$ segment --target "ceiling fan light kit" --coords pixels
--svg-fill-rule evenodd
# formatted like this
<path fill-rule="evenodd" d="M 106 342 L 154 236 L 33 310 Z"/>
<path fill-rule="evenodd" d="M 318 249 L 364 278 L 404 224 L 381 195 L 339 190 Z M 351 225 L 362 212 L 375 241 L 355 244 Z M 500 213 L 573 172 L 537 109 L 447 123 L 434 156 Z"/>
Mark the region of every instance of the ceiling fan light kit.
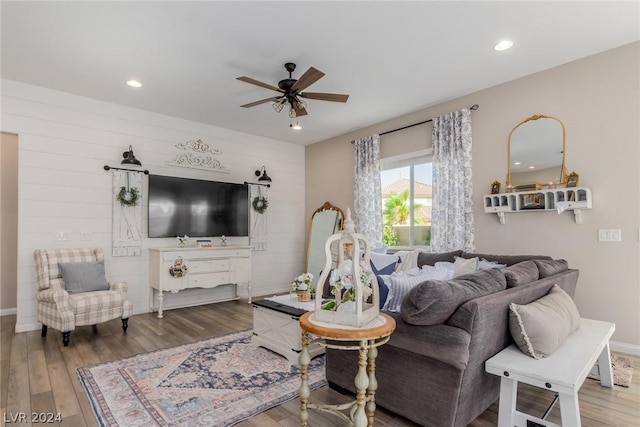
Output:
<path fill-rule="evenodd" d="M 289 62 L 284 64 L 285 70 L 289 73 L 289 77 L 278 82 L 278 87 L 244 76 L 236 78 L 238 80 L 261 87 L 279 92 L 278 96 L 267 98 L 246 104 L 242 105 L 243 108 L 248 108 L 268 102 L 272 102 L 272 106 L 275 111 L 280 113 L 284 107 L 287 103 L 291 106 L 289 114 L 290 118 L 297 118 L 308 114 L 306 102 L 300 98 L 346 103 L 349 97 L 349 94 L 343 94 L 312 92 L 301 92 L 322 78 L 325 74 L 312 66 L 298 79 L 293 79 L 292 74 L 296 68 L 296 64 Z M 294 129 L 301 129 L 296 121 L 296 125 L 290 122 L 290 127 Z"/>

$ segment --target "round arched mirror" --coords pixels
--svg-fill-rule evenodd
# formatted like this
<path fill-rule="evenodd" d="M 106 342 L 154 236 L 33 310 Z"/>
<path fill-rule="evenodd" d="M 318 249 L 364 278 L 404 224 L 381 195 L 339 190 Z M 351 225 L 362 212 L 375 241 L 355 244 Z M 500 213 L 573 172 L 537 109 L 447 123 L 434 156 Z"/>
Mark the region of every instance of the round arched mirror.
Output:
<path fill-rule="evenodd" d="M 567 178 L 565 160 L 566 153 L 565 140 L 565 128 L 561 121 L 554 117 L 542 115 L 534 115 L 520 123 L 510 132 L 508 146 L 508 162 L 507 185 L 518 190 L 539 189 L 544 185 L 565 183 Z"/>

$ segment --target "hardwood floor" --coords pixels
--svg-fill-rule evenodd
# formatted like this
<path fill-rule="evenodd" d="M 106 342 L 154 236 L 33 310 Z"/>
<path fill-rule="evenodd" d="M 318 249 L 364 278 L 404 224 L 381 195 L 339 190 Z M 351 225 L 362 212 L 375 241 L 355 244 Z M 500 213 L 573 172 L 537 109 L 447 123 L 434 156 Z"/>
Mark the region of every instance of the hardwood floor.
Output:
<path fill-rule="evenodd" d="M 121 323 L 118 319 L 99 325 L 95 333 L 92 327 L 81 327 L 72 333 L 69 347 L 63 347 L 60 332 L 50 329 L 47 338 L 40 338 L 40 331 L 14 334 L 15 316 L 0 317 L 0 411 L 2 415 L 0 426 L 13 425 L 28 426 L 32 424 L 5 422 L 13 414 L 39 412 L 62 413 L 62 426 L 80 427 L 97 425 L 88 400 L 77 377 L 76 368 L 234 332 L 252 328 L 251 306 L 242 300 L 221 303 L 167 311 L 163 320 L 150 313 L 132 316 L 127 335 L 122 334 Z M 583 427 L 615 426 L 620 427 L 640 426 L 640 357 L 633 357 L 635 366 L 632 386 L 628 388 L 616 387 L 610 389 L 601 387 L 597 381 L 586 380 L 580 392 L 580 404 Z M 298 426 L 298 400 L 292 400 L 236 425 L 242 427 Z M 549 392 L 527 386 L 520 386 L 518 409 L 540 416 L 554 396 Z M 376 426 L 385 427 L 391 426 L 406 427 L 418 425 L 380 408 L 376 413 Z M 312 392 L 312 400 L 328 403 L 341 403 L 352 399 L 326 387 Z M 497 402 L 471 423 L 471 427 L 495 426 L 497 422 Z M 341 426 L 339 420 L 332 416 L 311 411 L 310 427 Z M 556 406 L 549 416 L 549 420 L 560 423 L 559 410 Z"/>

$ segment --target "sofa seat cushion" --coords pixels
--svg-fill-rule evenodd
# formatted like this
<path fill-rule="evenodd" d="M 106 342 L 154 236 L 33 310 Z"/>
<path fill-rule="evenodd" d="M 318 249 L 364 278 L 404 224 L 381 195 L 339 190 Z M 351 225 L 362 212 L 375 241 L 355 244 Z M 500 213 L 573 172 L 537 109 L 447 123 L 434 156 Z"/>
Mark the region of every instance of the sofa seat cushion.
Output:
<path fill-rule="evenodd" d="M 121 311 L 125 298 L 125 293 L 109 291 L 99 291 L 87 293 L 69 294 L 69 300 L 72 310 L 75 315 L 79 315 L 84 313 L 95 312 L 112 309 L 116 311 Z"/>
<path fill-rule="evenodd" d="M 578 329 L 580 325 L 580 315 L 575 304 L 569 295 L 557 285 L 553 285 L 548 294 L 528 304 L 522 305 L 510 303 L 509 320 L 509 329 L 514 340 L 522 352 L 536 359 L 547 357 L 560 347 L 571 333 Z"/>
<path fill-rule="evenodd" d="M 507 281 L 507 287 L 509 288 L 524 285 L 538 280 L 539 276 L 539 272 L 536 263 L 533 261 L 523 261 L 521 262 L 502 269 Z"/>
<path fill-rule="evenodd" d="M 465 330 L 455 327 L 442 324 L 425 327 L 416 327 L 405 322 L 396 315 L 396 328 L 389 341 L 386 345 L 395 347 L 430 358 L 437 360 L 452 366 L 459 370 L 464 370 L 469 360 L 469 344 L 472 336 Z"/>
<path fill-rule="evenodd" d="M 402 318 L 408 323 L 416 325 L 434 325 L 444 323 L 455 311 L 459 306 L 472 299 L 506 289 L 506 279 L 501 269 L 487 269 L 446 281 L 435 280 L 423 282 L 412 289 L 405 298 L 401 306 Z"/>

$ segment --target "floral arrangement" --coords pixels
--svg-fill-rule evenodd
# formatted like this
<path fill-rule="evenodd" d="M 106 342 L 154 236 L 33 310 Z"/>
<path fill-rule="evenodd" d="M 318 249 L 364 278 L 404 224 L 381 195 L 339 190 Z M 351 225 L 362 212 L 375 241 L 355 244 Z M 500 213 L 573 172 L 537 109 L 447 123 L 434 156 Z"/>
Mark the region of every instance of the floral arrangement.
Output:
<path fill-rule="evenodd" d="M 311 291 L 313 287 L 311 283 L 313 279 L 313 275 L 310 273 L 303 273 L 295 278 L 291 284 L 294 291 L 307 291 L 307 290 Z"/>
<path fill-rule="evenodd" d="M 356 294 L 355 279 L 353 273 L 353 260 L 345 260 L 334 270 L 331 273 L 329 281 L 331 289 L 331 293 L 335 296 L 335 300 L 327 302 L 322 308 L 328 310 L 340 310 L 340 306 L 344 310 L 350 310 L 355 302 Z M 360 274 L 358 279 L 362 286 L 362 297 L 365 302 L 373 294 L 372 285 L 372 281 L 376 280 L 373 273 L 363 260 L 359 262 Z M 350 302 L 352 304 L 343 304 Z"/>
<path fill-rule="evenodd" d="M 189 236 L 185 234 L 184 236 L 176 236 L 176 239 L 177 237 L 179 247 L 184 247 L 188 241 L 189 240 Z"/>

